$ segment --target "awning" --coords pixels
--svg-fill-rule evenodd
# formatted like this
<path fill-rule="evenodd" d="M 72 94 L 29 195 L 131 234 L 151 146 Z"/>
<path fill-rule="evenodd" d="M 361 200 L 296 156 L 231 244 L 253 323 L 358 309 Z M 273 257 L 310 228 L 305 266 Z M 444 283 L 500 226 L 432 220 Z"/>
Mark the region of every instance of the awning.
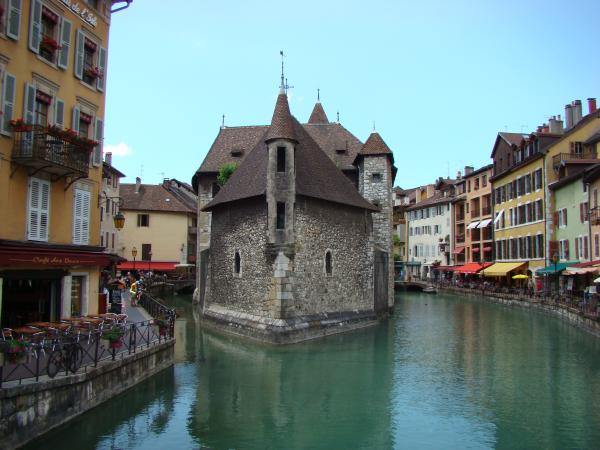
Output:
<path fill-rule="evenodd" d="M 484 228 L 488 226 L 492 221 L 492 219 L 484 219 L 486 220 L 482 220 L 477 227 L 478 228 Z"/>
<path fill-rule="evenodd" d="M 456 266 L 439 266 L 438 265 L 437 270 L 444 272 L 450 272 L 455 270 Z"/>
<path fill-rule="evenodd" d="M 526 265 L 528 262 L 507 262 L 505 263 L 496 263 L 491 266 L 483 271 L 484 276 L 505 276 L 510 272 Z"/>
<path fill-rule="evenodd" d="M 464 252 L 465 247 L 463 246 L 457 246 L 453 252 L 455 254 L 459 254 Z"/>
<path fill-rule="evenodd" d="M 575 265 L 578 262 L 574 261 L 576 262 L 565 262 L 557 263 L 556 266 L 556 271 L 554 264 L 549 265 L 543 268 L 541 268 L 536 271 L 536 275 L 543 275 L 559 273 L 566 269 L 567 267 Z"/>
<path fill-rule="evenodd" d="M 494 224 L 496 224 L 500 219 L 504 212 L 504 209 L 503 209 L 499 211 L 496 216 L 494 220 Z"/>
<path fill-rule="evenodd" d="M 471 251 L 474 253 L 480 252 L 480 248 L 478 247 L 473 247 Z"/>
<path fill-rule="evenodd" d="M 471 222 L 467 227 L 467 229 L 472 229 L 477 227 L 480 222 L 481 221 L 473 221 L 475 222 Z"/>
<path fill-rule="evenodd" d="M 163 271 L 170 271 L 175 270 L 175 266 L 180 263 L 176 262 L 171 262 L 135 261 L 135 270 L 139 270 L 146 271 L 144 270 Z M 117 270 L 134 270 L 134 261 L 127 261 L 117 265 Z"/>
<path fill-rule="evenodd" d="M 600 260 L 592 260 L 594 261 L 583 262 L 575 264 L 572 265 L 572 267 L 580 268 L 582 267 L 586 267 L 599 266 L 600 264 Z"/>
<path fill-rule="evenodd" d="M 566 275 L 582 275 L 596 273 L 600 272 L 600 267 L 568 267 L 564 270 L 563 274 Z"/>
<path fill-rule="evenodd" d="M 493 247 L 491 246 L 485 246 L 483 249 L 484 252 L 492 251 L 493 249 Z"/>
<path fill-rule="evenodd" d="M 473 274 L 477 273 L 483 269 L 484 269 L 492 265 L 492 263 L 469 263 L 455 269 L 455 273 Z"/>

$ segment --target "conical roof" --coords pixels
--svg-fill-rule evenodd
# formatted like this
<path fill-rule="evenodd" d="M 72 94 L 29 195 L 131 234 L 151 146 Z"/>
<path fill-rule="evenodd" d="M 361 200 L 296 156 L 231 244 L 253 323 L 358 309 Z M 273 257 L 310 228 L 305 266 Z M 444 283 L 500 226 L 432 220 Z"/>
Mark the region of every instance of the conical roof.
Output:
<path fill-rule="evenodd" d="M 309 118 L 308 123 L 311 124 L 328 124 L 329 122 L 325 112 L 320 101 L 317 101 Z"/>
<path fill-rule="evenodd" d="M 358 154 L 361 155 L 383 155 L 388 154 L 393 155 L 390 149 L 381 137 L 377 132 L 372 132 L 367 140 Z"/>
<path fill-rule="evenodd" d="M 273 115 L 271 124 L 266 135 L 265 140 L 267 142 L 276 139 L 286 139 L 296 141 L 296 138 L 292 116 L 290 112 L 287 96 L 283 91 L 278 96 Z"/>

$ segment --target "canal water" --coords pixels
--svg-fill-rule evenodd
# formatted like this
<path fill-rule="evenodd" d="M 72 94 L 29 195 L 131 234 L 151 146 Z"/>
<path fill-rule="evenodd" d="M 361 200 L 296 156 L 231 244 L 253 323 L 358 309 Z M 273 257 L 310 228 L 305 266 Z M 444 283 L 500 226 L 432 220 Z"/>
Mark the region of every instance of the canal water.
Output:
<path fill-rule="evenodd" d="M 445 295 L 403 293 L 398 296 L 395 316 L 386 323 L 356 332 L 292 346 L 280 347 L 265 346 L 205 331 L 196 325 L 189 296 L 174 297 L 168 300 L 182 314 L 176 325 L 177 341 L 175 365 L 29 445 L 30 449 L 74 448 L 79 449 L 147 449 L 346 448 L 466 449 L 471 448 L 598 448 L 600 444 L 600 340 L 554 318 L 539 313 Z"/>

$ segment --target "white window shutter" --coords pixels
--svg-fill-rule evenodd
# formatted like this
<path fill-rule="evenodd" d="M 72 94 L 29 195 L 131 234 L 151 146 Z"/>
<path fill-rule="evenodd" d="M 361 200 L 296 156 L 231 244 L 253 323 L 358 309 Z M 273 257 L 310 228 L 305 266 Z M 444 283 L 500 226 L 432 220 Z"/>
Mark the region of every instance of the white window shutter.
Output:
<path fill-rule="evenodd" d="M 98 66 L 101 75 L 97 79 L 97 89 L 100 91 L 104 91 L 106 76 L 107 49 L 100 47 L 98 55 Z"/>
<path fill-rule="evenodd" d="M 41 40 L 41 25 L 42 7 L 41 0 L 32 0 L 31 3 L 30 24 L 29 35 L 29 49 L 35 53 L 39 53 L 39 48 Z"/>
<path fill-rule="evenodd" d="M 64 102 L 62 99 L 56 98 L 55 101 L 54 122 L 55 126 L 59 127 L 60 128 L 64 128 L 64 106 L 65 108 Z"/>
<path fill-rule="evenodd" d="M 73 220 L 73 244 L 81 244 L 82 215 L 82 197 L 81 193 L 82 191 L 75 189 L 74 192 Z"/>
<path fill-rule="evenodd" d="M 63 18 L 62 20 L 60 34 L 60 44 L 61 48 L 59 52 L 59 55 L 57 63 L 58 67 L 63 69 L 67 69 L 68 65 L 69 56 L 70 50 L 70 39 L 72 27 L 72 23 L 68 20 Z"/>
<path fill-rule="evenodd" d="M 30 177 L 28 214 L 28 240 L 48 241 L 50 191 L 50 185 L 47 181 Z"/>
<path fill-rule="evenodd" d="M 78 134 L 79 133 L 80 115 L 80 111 L 79 107 L 75 106 L 73 108 L 72 121 L 72 125 L 71 129 L 77 133 Z"/>
<path fill-rule="evenodd" d="M 15 94 L 16 77 L 8 73 L 5 73 L 4 77 L 2 97 L 3 101 L 2 115 L 0 117 L 2 124 L 0 128 L 0 132 L 6 135 L 10 135 L 12 130 L 9 122 L 13 119 Z"/>
<path fill-rule="evenodd" d="M 84 52 L 84 46 L 85 40 L 84 33 L 79 30 L 78 29 L 76 33 L 75 52 L 74 73 L 76 78 L 81 79 L 83 78 Z"/>
<path fill-rule="evenodd" d="M 103 136 L 103 121 L 100 119 L 95 119 L 95 140 L 100 143 L 94 148 L 93 161 L 93 165 L 102 165 L 102 158 Z"/>
<path fill-rule="evenodd" d="M 14 40 L 19 40 L 20 29 L 21 9 L 22 9 L 21 0 L 9 0 L 8 5 L 8 22 L 6 28 L 6 36 Z"/>
<path fill-rule="evenodd" d="M 31 84 L 26 82 L 25 86 L 24 107 L 24 119 L 25 123 L 30 124 L 35 124 L 35 110 L 36 88 Z"/>
<path fill-rule="evenodd" d="M 81 244 L 86 245 L 89 243 L 90 214 L 90 200 L 91 196 L 89 191 L 81 191 L 82 193 L 81 227 Z"/>

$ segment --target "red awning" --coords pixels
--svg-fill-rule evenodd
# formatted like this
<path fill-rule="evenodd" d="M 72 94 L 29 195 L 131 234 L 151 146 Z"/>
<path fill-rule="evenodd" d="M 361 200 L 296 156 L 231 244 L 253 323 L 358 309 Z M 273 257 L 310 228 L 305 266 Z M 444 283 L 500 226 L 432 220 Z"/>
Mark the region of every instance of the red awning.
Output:
<path fill-rule="evenodd" d="M 484 252 L 492 251 L 493 248 L 490 246 L 485 246 L 483 249 Z"/>
<path fill-rule="evenodd" d="M 476 253 L 480 251 L 480 248 L 478 247 L 473 247 L 472 250 L 473 253 Z"/>
<path fill-rule="evenodd" d="M 590 267 L 600 265 L 600 260 L 593 260 L 595 261 L 584 262 L 572 265 L 571 267 L 581 268 L 586 267 Z"/>
<path fill-rule="evenodd" d="M 171 271 L 175 270 L 175 266 L 180 262 L 173 262 L 135 261 L 135 270 Z M 127 261 L 117 265 L 117 270 L 134 270 L 134 261 Z"/>
<path fill-rule="evenodd" d="M 468 263 L 455 269 L 455 272 L 459 273 L 472 274 L 478 273 L 480 271 L 490 266 L 493 263 Z"/>
<path fill-rule="evenodd" d="M 459 254 L 463 252 L 465 248 L 464 246 L 458 246 L 458 248 L 457 246 L 453 252 L 455 254 Z"/>
<path fill-rule="evenodd" d="M 455 268 L 455 266 L 439 266 L 438 265 L 437 270 L 441 271 L 450 272 L 448 271 L 453 271 Z"/>
<path fill-rule="evenodd" d="M 104 267 L 109 266 L 117 257 L 113 255 L 102 252 L 86 251 L 74 251 L 38 246 L 7 246 L 5 247 L 0 247 L 0 266 L 31 266 L 54 267 L 65 267 L 78 266 L 95 267 L 93 266 Z"/>

